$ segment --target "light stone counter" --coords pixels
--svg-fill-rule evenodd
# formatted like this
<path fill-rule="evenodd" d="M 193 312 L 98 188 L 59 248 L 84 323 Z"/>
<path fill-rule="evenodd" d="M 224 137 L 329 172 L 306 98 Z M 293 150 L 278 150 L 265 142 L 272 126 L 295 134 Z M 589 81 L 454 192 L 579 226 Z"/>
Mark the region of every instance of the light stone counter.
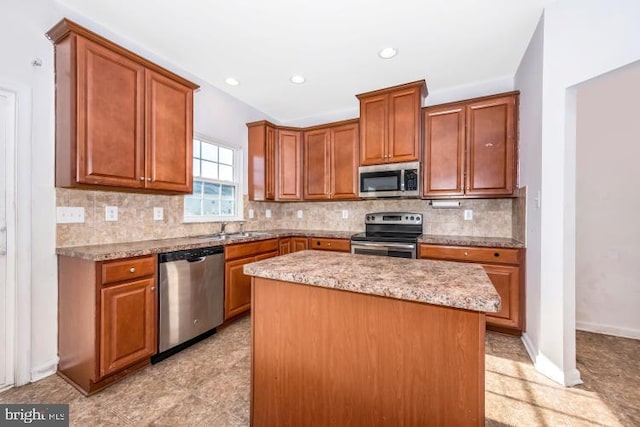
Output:
<path fill-rule="evenodd" d="M 477 236 L 459 236 L 431 235 L 423 234 L 418 239 L 418 243 L 422 243 L 438 245 L 463 246 L 480 247 L 511 248 L 523 248 L 525 247 L 524 243 L 512 238 L 479 237 Z"/>
<path fill-rule="evenodd" d="M 245 265 L 244 273 L 252 276 L 373 295 L 483 312 L 497 312 L 500 308 L 500 298 L 482 267 L 478 264 L 427 260 L 407 259 L 322 251 L 302 251 Z"/>

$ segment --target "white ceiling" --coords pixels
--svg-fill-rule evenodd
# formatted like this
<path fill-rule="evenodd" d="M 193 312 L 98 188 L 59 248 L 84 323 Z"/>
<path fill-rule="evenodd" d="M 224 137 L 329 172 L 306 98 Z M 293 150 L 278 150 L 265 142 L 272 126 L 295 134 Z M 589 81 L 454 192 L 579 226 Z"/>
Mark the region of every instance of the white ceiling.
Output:
<path fill-rule="evenodd" d="M 425 78 L 430 92 L 514 75 L 545 5 L 554 0 L 229 0 L 225 1 L 213 0 L 57 0 L 60 4 L 135 43 L 265 113 L 281 123 L 292 123 L 343 111 L 354 111 L 357 107 L 356 94 Z M 381 60 L 376 53 L 385 46 L 394 46 L 400 51 L 393 60 Z M 288 79 L 297 72 L 308 80 L 304 85 L 293 85 Z M 240 86 L 232 87 L 223 83 L 228 76 L 240 80 Z"/>

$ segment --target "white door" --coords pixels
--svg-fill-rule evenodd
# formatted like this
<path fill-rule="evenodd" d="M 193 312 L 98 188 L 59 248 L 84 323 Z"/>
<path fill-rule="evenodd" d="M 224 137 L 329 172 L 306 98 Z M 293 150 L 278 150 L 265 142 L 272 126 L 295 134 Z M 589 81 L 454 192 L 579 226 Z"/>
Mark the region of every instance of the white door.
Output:
<path fill-rule="evenodd" d="M 7 228 L 12 226 L 12 213 L 7 211 L 13 208 L 13 190 L 10 186 L 14 183 L 14 154 L 15 128 L 15 95 L 0 88 L 0 390 L 12 386 L 14 382 L 14 359 L 13 355 L 14 349 L 14 311 L 15 303 L 14 283 L 12 283 L 11 265 L 6 262 L 12 248 L 11 241 L 7 237 L 13 230 Z"/>

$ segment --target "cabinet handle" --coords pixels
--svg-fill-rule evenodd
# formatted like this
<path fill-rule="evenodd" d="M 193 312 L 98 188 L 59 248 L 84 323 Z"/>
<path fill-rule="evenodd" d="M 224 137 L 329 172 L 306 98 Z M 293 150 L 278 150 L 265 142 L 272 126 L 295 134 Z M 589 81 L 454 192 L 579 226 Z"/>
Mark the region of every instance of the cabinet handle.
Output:
<path fill-rule="evenodd" d="M 156 290 L 155 289 L 155 286 L 153 286 L 149 289 L 152 291 Z"/>
<path fill-rule="evenodd" d="M 140 181 L 145 181 L 145 177 L 141 176 L 139 178 Z"/>
<path fill-rule="evenodd" d="M 328 247 L 332 246 L 331 245 L 330 241 L 328 244 Z"/>
<path fill-rule="evenodd" d="M 466 250 L 464 253 L 465 256 L 468 256 L 468 252 Z"/>
<path fill-rule="evenodd" d="M 146 181 L 150 181 L 148 182 L 152 181 L 152 178 L 148 177 L 147 176 Z"/>
<path fill-rule="evenodd" d="M 136 268 L 135 267 L 132 267 L 128 270 L 132 273 L 135 273 L 136 272 Z"/>

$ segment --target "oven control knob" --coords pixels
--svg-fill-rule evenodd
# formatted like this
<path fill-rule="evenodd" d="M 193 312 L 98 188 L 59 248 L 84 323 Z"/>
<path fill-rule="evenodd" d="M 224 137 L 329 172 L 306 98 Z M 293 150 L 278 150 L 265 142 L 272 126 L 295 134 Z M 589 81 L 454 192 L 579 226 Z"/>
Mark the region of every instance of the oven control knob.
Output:
<path fill-rule="evenodd" d="M 414 216 L 411 216 L 410 219 L 411 220 L 413 221 L 415 218 Z"/>

